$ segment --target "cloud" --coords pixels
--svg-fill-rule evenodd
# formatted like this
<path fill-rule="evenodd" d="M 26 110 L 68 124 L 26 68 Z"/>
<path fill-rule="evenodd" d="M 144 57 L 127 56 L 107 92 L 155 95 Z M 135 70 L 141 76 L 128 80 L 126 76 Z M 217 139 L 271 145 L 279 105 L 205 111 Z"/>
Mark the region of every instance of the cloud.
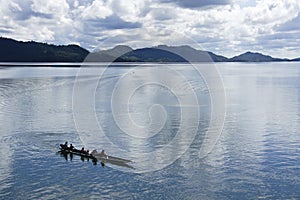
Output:
<path fill-rule="evenodd" d="M 96 19 L 105 18 L 113 14 L 113 12 L 104 1 L 96 0 L 93 1 L 93 2 L 85 7 L 79 7 L 79 9 L 75 11 L 80 15 L 80 16 L 82 20 Z"/>
<path fill-rule="evenodd" d="M 125 29 L 131 29 L 140 28 L 142 25 L 140 23 L 136 22 L 128 22 L 123 20 L 118 16 L 114 14 L 103 18 L 95 19 L 91 19 L 86 21 L 89 25 L 89 26 L 99 30 L 104 29 L 108 30 Z"/>
<path fill-rule="evenodd" d="M 128 21 L 137 21 L 142 17 L 146 15 L 150 10 L 151 0 L 109 0 L 107 4 L 110 9 L 113 10 L 114 14 L 115 14 L 121 17 L 123 20 Z"/>
<path fill-rule="evenodd" d="M 0 26 L 0 33 L 6 33 L 4 34 L 12 33 L 12 30 L 5 28 L 1 28 Z"/>
<path fill-rule="evenodd" d="M 54 0 L 50 2 L 52 3 L 32 0 L 14 0 L 8 1 L 0 0 L 1 7 L 0 8 L 0 27 L 5 27 L 1 29 L 1 36 L 14 38 L 20 40 L 34 40 L 44 42 L 62 42 L 64 43 L 72 41 L 67 39 L 66 39 L 70 33 L 67 32 L 73 30 L 72 25 L 73 20 L 70 19 L 69 12 L 69 7 L 67 3 L 63 0 Z"/>
<path fill-rule="evenodd" d="M 279 25 L 276 29 L 278 31 L 300 31 L 300 13 L 298 13 L 297 17 L 296 17 L 289 21 L 283 24 Z"/>
<path fill-rule="evenodd" d="M 34 0 L 30 0 L 32 1 L 31 8 L 33 11 L 46 14 L 54 14 L 58 15 L 65 14 L 69 11 L 69 4 L 65 1 L 67 0 L 58 0 L 46 1 Z"/>
<path fill-rule="evenodd" d="M 64 1 L 66 0 L 55 0 L 42 2 L 37 0 L 13 0 L 6 2 L 5 4 L 3 0 L 1 1 L 0 1 L 3 13 L 10 16 L 11 17 L 16 20 L 27 20 L 33 17 L 37 17 L 41 18 L 50 19 L 54 17 L 55 16 L 59 16 L 63 15 L 68 12 L 68 4 Z"/>
<path fill-rule="evenodd" d="M 174 3 L 180 6 L 180 7 L 187 8 L 198 8 L 211 6 L 224 5 L 230 4 L 232 2 L 229 0 L 159 0 L 159 2 L 164 3 Z"/>
<path fill-rule="evenodd" d="M 51 18 L 51 15 L 45 14 L 47 13 L 36 12 L 31 9 L 32 2 L 30 1 L 25 1 L 16 0 L 12 1 L 8 1 L 7 3 L 1 4 L 3 10 L 1 11 L 7 16 L 9 16 L 16 20 L 26 20 L 32 17 L 38 17 L 47 18 Z"/>
<path fill-rule="evenodd" d="M 152 9 L 150 12 L 150 13 L 154 20 L 157 20 L 162 21 L 175 19 L 177 17 L 177 13 L 173 10 L 175 9 L 169 8 L 165 8 L 161 9 L 155 8 L 157 9 Z"/>

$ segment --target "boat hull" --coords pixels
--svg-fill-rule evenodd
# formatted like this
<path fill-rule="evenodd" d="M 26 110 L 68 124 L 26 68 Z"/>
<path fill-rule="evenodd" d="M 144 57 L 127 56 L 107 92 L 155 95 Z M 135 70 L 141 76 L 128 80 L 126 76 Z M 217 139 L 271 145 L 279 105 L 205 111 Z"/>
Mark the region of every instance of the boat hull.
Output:
<path fill-rule="evenodd" d="M 91 159 L 95 162 L 100 161 L 103 167 L 106 163 L 118 166 L 125 167 L 133 169 L 133 167 L 129 164 L 133 161 L 117 157 L 111 156 L 102 156 L 99 154 L 89 154 L 83 153 L 78 150 L 73 150 L 67 149 L 60 147 L 60 151 L 59 152 L 61 153 L 73 155 L 77 155 L 83 157 L 81 158 L 86 158 Z"/>
<path fill-rule="evenodd" d="M 67 149 L 60 148 L 60 152 L 65 153 L 76 155 L 82 156 L 83 157 L 92 159 L 96 159 L 93 155 L 89 154 L 82 153 L 77 151 L 74 151 Z"/>

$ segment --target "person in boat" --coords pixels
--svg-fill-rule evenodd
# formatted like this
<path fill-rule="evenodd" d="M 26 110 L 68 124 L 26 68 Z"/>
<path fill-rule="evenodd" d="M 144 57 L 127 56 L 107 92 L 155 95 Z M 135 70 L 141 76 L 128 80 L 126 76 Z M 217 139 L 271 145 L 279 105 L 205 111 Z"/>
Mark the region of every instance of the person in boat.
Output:
<path fill-rule="evenodd" d="M 91 153 L 92 156 L 96 156 L 98 153 L 96 149 L 94 149 Z"/>
<path fill-rule="evenodd" d="M 100 157 L 108 158 L 108 156 L 105 151 L 106 150 L 102 150 L 100 154 Z"/>
<path fill-rule="evenodd" d="M 64 149 L 68 149 L 68 142 L 66 140 L 65 144 L 60 144 L 61 148 Z"/>
<path fill-rule="evenodd" d="M 74 147 L 71 143 L 69 149 L 69 150 L 73 151 L 74 149 Z"/>
<path fill-rule="evenodd" d="M 105 151 L 106 150 L 102 150 L 99 154 L 96 149 L 94 149 L 91 154 L 91 155 L 95 157 L 95 156 L 99 156 L 104 158 L 108 158 L 108 156 Z"/>
<path fill-rule="evenodd" d="M 85 147 L 82 147 L 81 152 L 81 153 L 86 154 L 87 153 L 84 148 Z"/>

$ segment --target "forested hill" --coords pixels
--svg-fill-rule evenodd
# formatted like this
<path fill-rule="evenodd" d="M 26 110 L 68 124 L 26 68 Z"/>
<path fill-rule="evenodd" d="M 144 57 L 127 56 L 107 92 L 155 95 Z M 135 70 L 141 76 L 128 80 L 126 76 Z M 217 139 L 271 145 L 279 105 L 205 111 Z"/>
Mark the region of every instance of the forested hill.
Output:
<path fill-rule="evenodd" d="M 171 46 L 161 45 L 156 47 L 133 49 L 130 47 L 122 45 L 117 46 L 111 49 L 90 53 L 89 51 L 77 45 L 55 45 L 35 42 L 33 41 L 27 42 L 17 41 L 12 39 L 0 37 L 0 62 L 81 62 L 85 61 L 96 62 L 112 62 L 110 61 L 119 62 L 269 62 L 292 61 L 300 61 L 300 58 L 288 59 L 274 58 L 270 56 L 254 52 L 249 52 L 230 58 L 226 58 L 225 56 L 214 54 L 213 52 L 198 50 L 186 45 L 182 46 Z"/>
<path fill-rule="evenodd" d="M 17 41 L 12 39 L 4 38 L 0 38 L 0 62 L 82 62 L 89 53 L 87 50 L 77 45 L 65 45 L 59 46 L 43 43 L 33 42 L 35 41 L 25 42 Z"/>

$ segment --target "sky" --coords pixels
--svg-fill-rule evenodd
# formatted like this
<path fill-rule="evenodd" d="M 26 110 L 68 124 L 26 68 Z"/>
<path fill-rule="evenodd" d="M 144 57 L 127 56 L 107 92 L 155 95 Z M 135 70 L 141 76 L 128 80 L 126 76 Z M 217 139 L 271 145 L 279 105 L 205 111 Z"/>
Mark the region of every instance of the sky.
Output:
<path fill-rule="evenodd" d="M 162 0 L 30 0 L 0 0 L 0 36 L 25 41 L 32 41 L 45 42 L 53 44 L 77 44 L 91 51 L 111 48 L 117 45 L 128 45 L 134 48 L 150 47 L 163 44 L 172 46 L 189 45 L 197 49 L 206 50 L 228 57 L 234 56 L 248 51 L 259 52 L 281 58 L 300 58 L 300 0 L 294 0 Z"/>

